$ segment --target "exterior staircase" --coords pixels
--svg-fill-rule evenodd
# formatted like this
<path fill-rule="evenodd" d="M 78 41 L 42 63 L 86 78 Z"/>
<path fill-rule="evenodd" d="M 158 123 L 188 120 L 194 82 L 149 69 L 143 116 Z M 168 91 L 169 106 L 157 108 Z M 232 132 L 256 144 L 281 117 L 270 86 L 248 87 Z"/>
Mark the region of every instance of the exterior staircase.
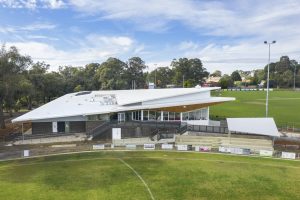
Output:
<path fill-rule="evenodd" d="M 111 128 L 111 126 L 110 122 L 105 122 L 100 125 L 91 130 L 86 133 L 87 135 L 87 139 L 90 140 L 91 140 L 96 137 L 99 136 L 107 131 Z"/>

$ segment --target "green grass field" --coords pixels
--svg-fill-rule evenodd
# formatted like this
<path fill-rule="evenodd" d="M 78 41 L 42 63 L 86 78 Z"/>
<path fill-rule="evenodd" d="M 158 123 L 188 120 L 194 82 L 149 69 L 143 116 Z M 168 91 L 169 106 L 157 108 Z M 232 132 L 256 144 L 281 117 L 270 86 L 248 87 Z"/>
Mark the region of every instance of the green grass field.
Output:
<path fill-rule="evenodd" d="M 176 199 L 180 200 L 185 199 L 255 199 L 284 199 L 291 200 L 300 199 L 300 162 L 253 157 L 233 156 L 217 154 L 177 152 L 136 152 L 117 152 L 104 151 L 100 152 L 55 156 L 22 160 L 0 162 L 0 199 L 6 200 L 15 199 L 29 200 L 38 199 L 72 200 L 93 199 L 134 199 L 138 200 L 151 199 L 150 191 L 155 199 Z M 137 172 L 149 188 L 149 192 L 141 180 L 133 171 Z"/>
<path fill-rule="evenodd" d="M 227 117 L 265 117 L 265 106 L 266 92 L 262 91 L 222 91 L 220 96 L 227 97 L 235 97 L 236 101 L 229 102 L 214 106 L 210 106 L 210 113 L 212 117 L 218 116 Z M 270 91 L 269 100 L 269 116 L 274 118 L 278 126 L 283 126 L 287 124 L 296 126 L 300 128 L 300 92 L 290 91 Z"/>

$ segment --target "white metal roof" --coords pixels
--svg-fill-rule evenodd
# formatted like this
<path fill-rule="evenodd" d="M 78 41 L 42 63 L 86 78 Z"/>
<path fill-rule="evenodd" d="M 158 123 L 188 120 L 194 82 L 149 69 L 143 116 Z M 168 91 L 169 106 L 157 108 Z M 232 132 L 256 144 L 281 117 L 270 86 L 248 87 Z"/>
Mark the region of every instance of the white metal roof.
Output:
<path fill-rule="evenodd" d="M 229 131 L 234 132 L 239 132 L 244 133 L 261 135 L 270 136 L 274 136 L 279 137 L 280 135 L 277 128 L 273 118 L 227 118 L 228 128 Z"/>
<path fill-rule="evenodd" d="M 209 103 L 229 101 L 235 100 L 234 98 L 216 97 L 210 97 L 210 91 L 220 88 L 172 88 L 168 89 L 151 89 L 127 90 L 91 91 L 67 94 L 48 103 L 13 120 L 13 122 L 31 121 L 45 119 L 66 117 L 75 116 L 82 116 L 96 114 L 101 114 L 122 111 L 140 109 L 149 109 L 165 107 L 169 106 L 188 105 L 203 103 Z"/>

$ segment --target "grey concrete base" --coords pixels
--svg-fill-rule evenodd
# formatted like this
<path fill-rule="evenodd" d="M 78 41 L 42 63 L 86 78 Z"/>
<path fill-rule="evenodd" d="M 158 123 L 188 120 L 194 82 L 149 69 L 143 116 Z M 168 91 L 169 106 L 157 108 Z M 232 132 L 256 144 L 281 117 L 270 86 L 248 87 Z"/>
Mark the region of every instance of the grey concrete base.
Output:
<path fill-rule="evenodd" d="M 13 144 L 16 145 L 33 144 L 40 144 L 53 143 L 68 142 L 85 141 L 86 139 L 86 134 L 76 134 L 67 136 L 51 137 L 47 138 L 31 139 L 15 141 Z"/>

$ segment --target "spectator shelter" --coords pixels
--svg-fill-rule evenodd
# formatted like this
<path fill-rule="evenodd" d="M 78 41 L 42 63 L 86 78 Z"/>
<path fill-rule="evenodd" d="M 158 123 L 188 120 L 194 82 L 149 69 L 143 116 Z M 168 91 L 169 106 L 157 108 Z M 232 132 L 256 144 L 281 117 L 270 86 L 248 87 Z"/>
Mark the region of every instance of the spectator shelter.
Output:
<path fill-rule="evenodd" d="M 245 134 L 258 135 L 274 137 L 279 137 L 280 135 L 277 128 L 273 118 L 227 118 L 228 129 L 229 135 L 232 133 L 238 133 Z"/>

